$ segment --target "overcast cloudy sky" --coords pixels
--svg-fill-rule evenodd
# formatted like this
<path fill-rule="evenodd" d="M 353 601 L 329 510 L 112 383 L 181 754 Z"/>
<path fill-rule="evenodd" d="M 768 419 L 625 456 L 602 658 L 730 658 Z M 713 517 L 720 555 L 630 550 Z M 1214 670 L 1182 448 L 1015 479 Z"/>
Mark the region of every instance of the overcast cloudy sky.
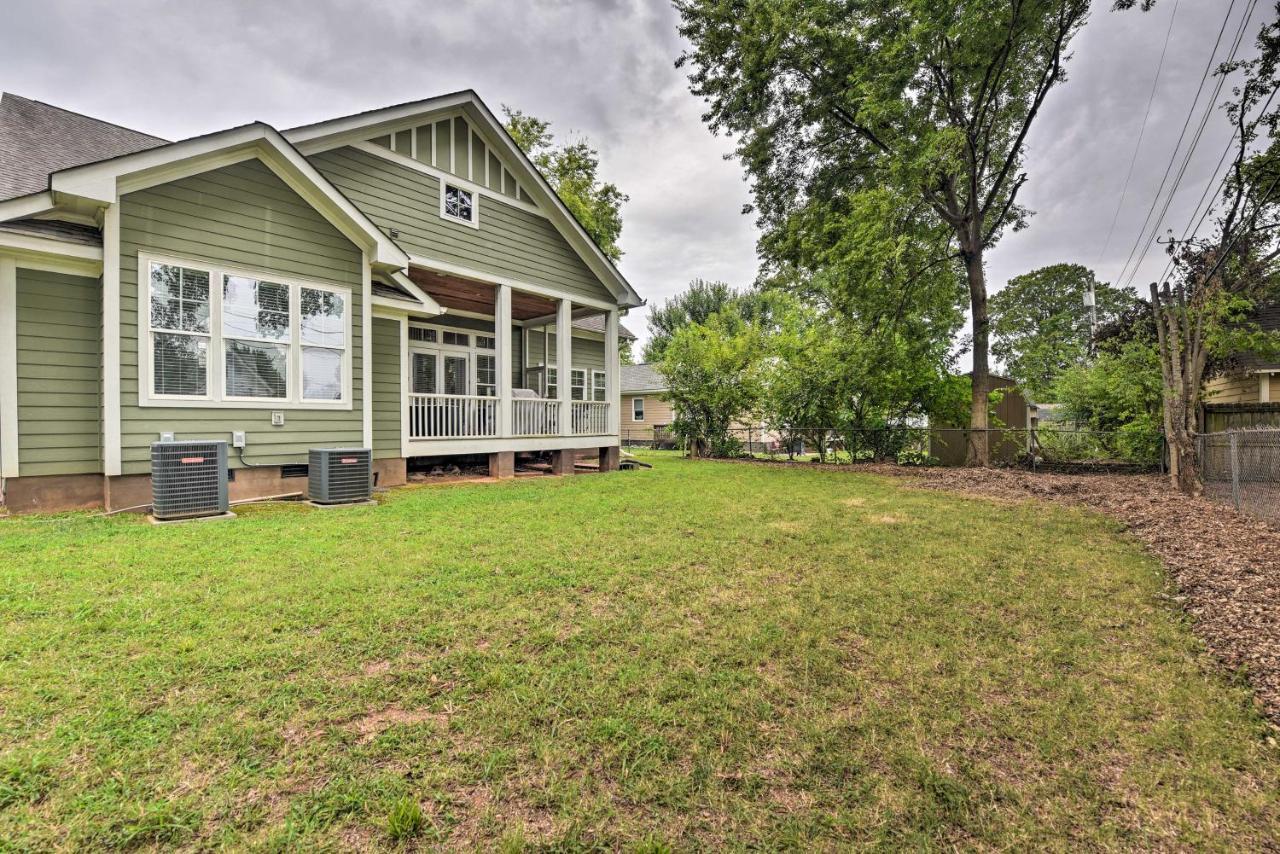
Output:
<path fill-rule="evenodd" d="M 711 136 L 700 120 L 701 107 L 673 64 L 681 49 L 674 11 L 662 0 L 460 0 L 456 2 L 301 0 L 202 2 L 123 0 L 99 4 L 53 0 L 6 0 L 0 35 L 0 88 L 175 140 L 256 119 L 283 128 L 464 88 L 474 88 L 495 111 L 504 102 L 552 121 L 556 132 L 587 135 L 601 151 L 604 175 L 631 196 L 624 210 L 623 271 L 644 297 L 657 304 L 697 276 L 744 286 L 754 279 L 756 231 L 740 209 L 749 196 L 737 162 L 722 160 L 730 141 Z M 1159 184 L 1225 14 L 1235 8 L 1226 41 L 1249 0 L 1162 0 L 1152 13 L 1110 13 L 1104 0 L 1075 44 L 1069 82 L 1053 92 L 1031 140 L 1024 200 L 1037 212 L 1028 231 L 1006 237 L 990 258 L 992 284 L 1035 267 L 1060 261 L 1084 262 L 1109 281 L 1119 273 Z M 1224 118 L 1214 115 L 1164 222 L 1181 230 L 1230 137 Z M 1172 15 L 1173 27 L 1140 151 L 1114 233 L 1108 238 Z M 1151 251 L 1135 280 L 1143 284 L 1160 271 L 1164 258 Z M 1249 48 L 1270 0 L 1262 0 L 1244 42 Z M 642 334 L 642 311 L 627 321 Z"/>

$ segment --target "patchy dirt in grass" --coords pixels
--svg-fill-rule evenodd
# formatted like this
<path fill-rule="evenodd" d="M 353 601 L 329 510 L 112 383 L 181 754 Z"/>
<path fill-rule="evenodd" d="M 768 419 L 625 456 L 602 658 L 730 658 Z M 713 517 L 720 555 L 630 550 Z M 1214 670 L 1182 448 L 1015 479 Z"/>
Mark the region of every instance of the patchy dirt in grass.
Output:
<path fill-rule="evenodd" d="M 1195 630 L 1216 657 L 1228 667 L 1243 670 L 1273 724 L 1280 724 L 1280 532 L 1227 506 L 1180 494 L 1162 477 L 1154 475 L 1066 475 L 1001 469 L 923 468 L 860 464 L 856 466 L 820 466 L 825 470 L 894 476 L 916 487 L 1012 501 L 1035 499 L 1083 507 L 1111 516 L 1161 560 L 1177 586 L 1179 603 L 1194 617 Z M 765 465 L 797 465 L 761 462 Z"/>
<path fill-rule="evenodd" d="M 410 725 L 428 722 L 434 722 L 442 726 L 448 726 L 448 715 L 423 709 L 408 710 L 395 705 L 358 717 L 347 724 L 348 730 L 359 735 L 361 743 L 366 743 L 393 726 Z"/>

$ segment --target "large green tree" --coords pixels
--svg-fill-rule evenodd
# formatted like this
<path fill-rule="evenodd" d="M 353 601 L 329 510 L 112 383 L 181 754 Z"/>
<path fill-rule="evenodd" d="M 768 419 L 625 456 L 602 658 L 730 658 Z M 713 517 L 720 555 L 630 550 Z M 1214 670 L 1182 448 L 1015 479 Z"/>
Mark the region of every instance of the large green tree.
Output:
<path fill-rule="evenodd" d="M 615 184 L 599 179 L 599 152 L 584 138 L 561 144 L 556 142 L 549 122 L 503 105 L 506 130 L 537 167 L 565 204 L 608 258 L 617 263 L 623 253 L 618 244 L 622 230 L 621 207 L 628 199 Z"/>
<path fill-rule="evenodd" d="M 692 91 L 708 100 L 706 119 L 713 130 L 731 132 L 751 181 L 766 262 L 809 265 L 813 250 L 843 239 L 839 226 L 857 193 L 876 187 L 913 209 L 914 242 L 933 250 L 924 269 L 959 260 L 972 316 L 973 382 L 969 460 L 978 465 L 987 463 L 989 317 L 984 255 L 1006 229 L 1024 226 L 1028 213 L 1018 202 L 1026 137 L 1050 90 L 1063 80 L 1068 44 L 1089 13 L 1087 0 L 675 0 L 690 47 L 679 63 L 689 66 Z"/>
<path fill-rule="evenodd" d="M 1091 344 L 1090 314 L 1084 296 L 1092 290 L 1095 296 L 1094 319 L 1098 325 L 1110 323 L 1133 304 L 1135 296 L 1132 292 L 1097 281 L 1092 271 L 1079 264 L 1060 263 L 1044 267 L 1010 279 L 1005 288 L 993 295 L 990 302 L 992 321 L 992 352 L 1033 401 L 1052 402 L 1054 381 L 1067 369 L 1084 361 L 1089 355 Z"/>
<path fill-rule="evenodd" d="M 661 305 L 652 307 L 647 315 L 649 336 L 644 349 L 644 361 L 660 362 L 675 333 L 690 325 L 705 324 L 713 315 L 723 312 L 731 312 L 745 319 L 751 319 L 766 309 L 766 302 L 756 290 L 737 292 L 726 283 L 695 278 L 686 289 L 665 300 Z"/>
<path fill-rule="evenodd" d="M 712 314 L 705 322 L 687 325 L 675 331 L 658 366 L 666 380 L 674 417 L 671 428 L 694 456 L 724 456 L 737 454 L 741 443 L 733 433 L 734 424 L 757 415 L 762 393 L 761 373 L 764 344 L 763 330 L 758 324 L 748 323 L 733 311 Z"/>

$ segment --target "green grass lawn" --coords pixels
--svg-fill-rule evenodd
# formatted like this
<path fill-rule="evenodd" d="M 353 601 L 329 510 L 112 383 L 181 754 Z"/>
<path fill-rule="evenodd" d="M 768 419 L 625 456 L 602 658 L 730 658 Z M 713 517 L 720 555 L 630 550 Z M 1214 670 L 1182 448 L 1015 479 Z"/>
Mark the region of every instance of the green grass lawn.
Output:
<path fill-rule="evenodd" d="M 1000 504 L 902 488 L 893 481 L 850 473 L 688 461 L 652 453 L 653 471 L 394 491 L 379 506 L 320 511 L 292 504 L 245 507 L 236 521 L 156 527 L 137 517 L 0 519 L 0 848 L 190 847 L 331 848 L 413 846 L 652 850 L 735 847 L 1257 848 L 1274 843 L 1280 823 L 1280 753 L 1240 682 L 1213 670 L 1166 591 L 1160 567 L 1099 516 L 1033 504 Z"/>

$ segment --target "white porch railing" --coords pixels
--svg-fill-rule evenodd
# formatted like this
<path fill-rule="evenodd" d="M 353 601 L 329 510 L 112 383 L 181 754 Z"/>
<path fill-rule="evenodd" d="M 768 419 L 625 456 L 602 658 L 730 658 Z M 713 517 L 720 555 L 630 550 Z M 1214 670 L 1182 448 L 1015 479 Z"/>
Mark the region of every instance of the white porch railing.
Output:
<path fill-rule="evenodd" d="M 498 400 L 493 397 L 430 394 L 410 394 L 409 399 L 409 435 L 411 439 L 483 438 L 498 436 Z"/>
<path fill-rule="evenodd" d="M 609 403 L 600 401 L 572 401 L 572 435 L 588 436 L 604 435 L 608 433 L 609 417 Z"/>
<path fill-rule="evenodd" d="M 513 423 L 512 427 L 513 435 L 519 437 L 535 437 L 559 435 L 559 401 L 542 399 L 513 399 Z"/>

